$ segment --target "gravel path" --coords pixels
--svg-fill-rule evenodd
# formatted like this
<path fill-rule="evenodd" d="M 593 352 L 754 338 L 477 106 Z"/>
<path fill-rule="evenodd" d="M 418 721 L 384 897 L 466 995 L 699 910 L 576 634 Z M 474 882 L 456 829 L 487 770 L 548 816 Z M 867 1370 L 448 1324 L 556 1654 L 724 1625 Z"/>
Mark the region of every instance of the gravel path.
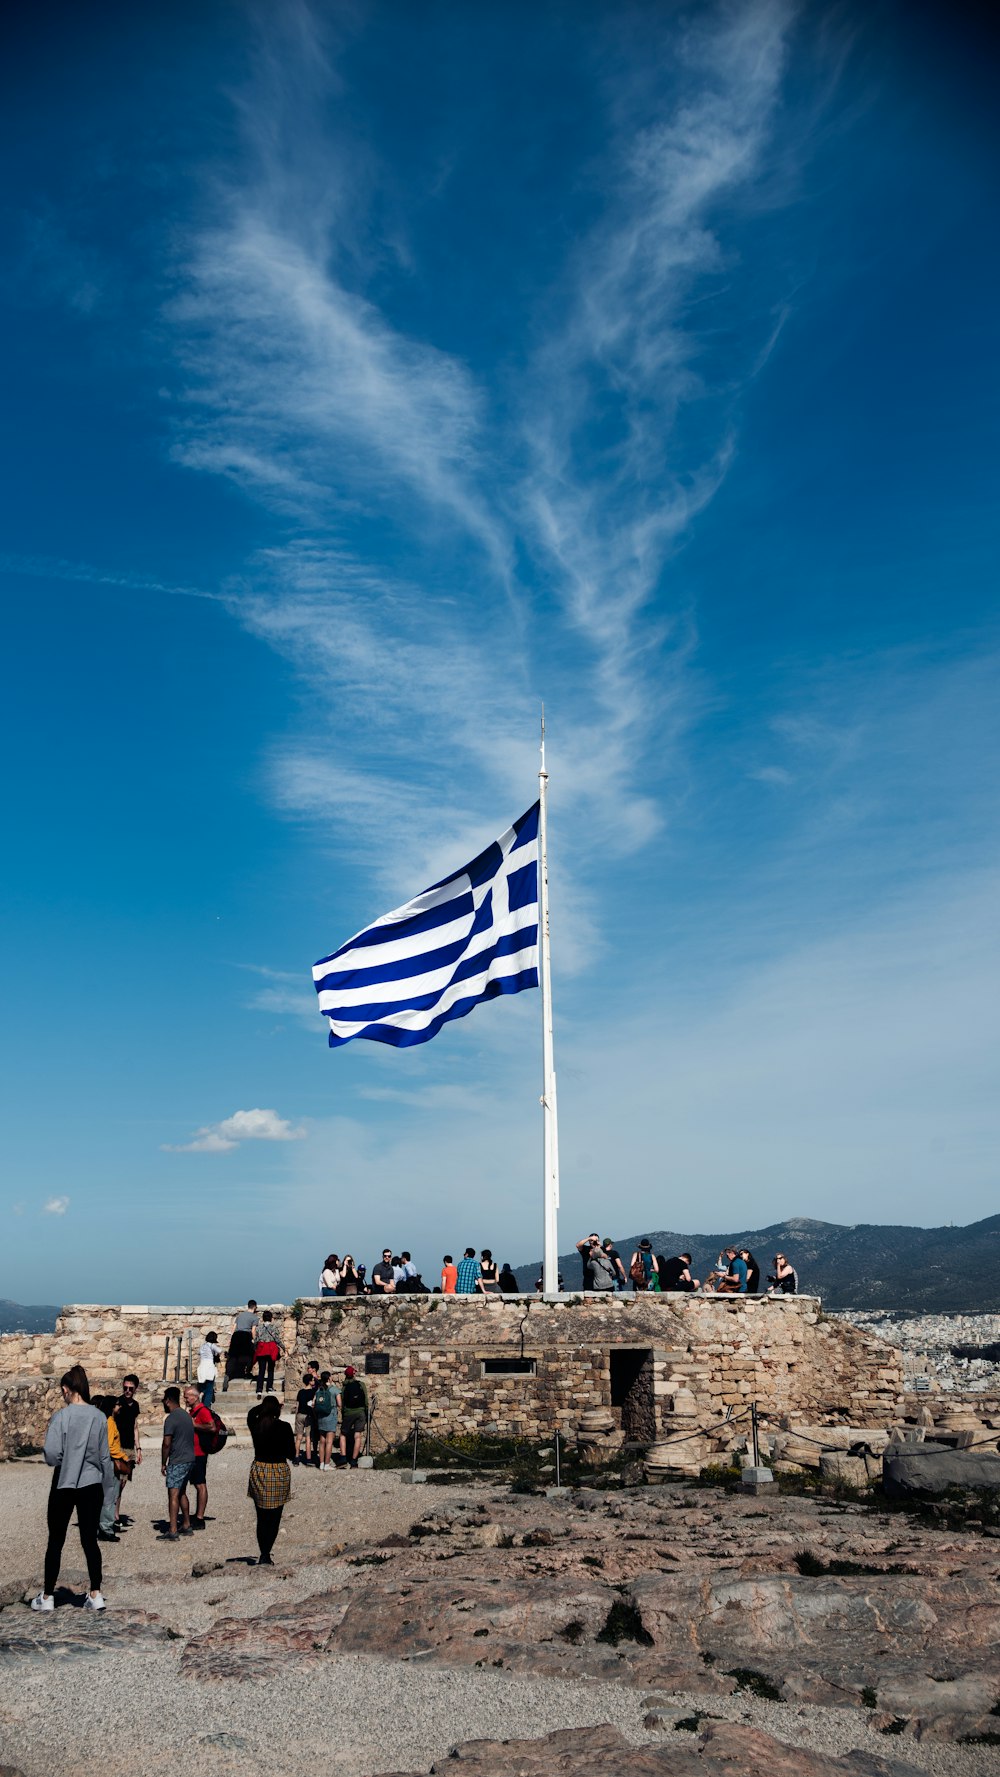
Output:
<path fill-rule="evenodd" d="M 249 1567 L 253 1516 L 245 1491 L 249 1457 L 239 1450 L 212 1459 L 209 1530 L 175 1545 L 155 1540 L 162 1493 L 158 1462 L 147 1460 L 126 1499 L 136 1523 L 119 1545 L 105 1548 L 108 1609 L 150 1611 L 177 1633 L 176 1641 L 136 1640 L 94 1651 L 89 1632 L 104 1625 L 80 1615 L 81 1641 L 57 1654 L 33 1646 L 5 1659 L 0 1679 L 0 1758 L 32 1777 L 135 1777 L 136 1769 L 169 1777 L 222 1777 L 259 1768 L 270 1777 L 298 1777 L 304 1762 L 320 1757 L 327 1772 L 427 1771 L 457 1740 L 539 1736 L 558 1728 L 612 1722 L 633 1744 L 675 1738 L 671 1719 L 701 1711 L 754 1724 L 789 1742 L 838 1753 L 858 1747 L 915 1764 L 938 1777 L 997 1777 L 997 1752 L 926 1741 L 889 1741 L 866 1727 L 857 1710 L 773 1704 L 746 1697 L 649 1696 L 635 1689 L 590 1681 L 532 1680 L 500 1673 L 343 1656 L 297 1672 L 279 1668 L 266 1683 L 200 1683 L 179 1674 L 180 1653 L 186 1638 L 220 1616 L 255 1615 L 270 1604 L 311 1595 L 330 1583 L 321 1552 L 335 1542 L 353 1548 L 407 1528 L 430 1501 L 391 1473 L 298 1471 L 273 1571 Z M 0 1573 L 38 1585 L 48 1472 L 30 1461 L 0 1468 Z M 68 1540 L 63 1581 L 83 1583 L 78 1544 Z M 641 1722 L 651 1704 L 659 1707 L 665 1727 L 651 1734 Z M 205 1578 L 191 1578 L 192 1560 L 222 1563 Z M 22 1605 L 12 1605 L 3 1615 L 3 1628 L 24 1621 Z M 52 1621 L 66 1622 L 69 1604 Z"/>

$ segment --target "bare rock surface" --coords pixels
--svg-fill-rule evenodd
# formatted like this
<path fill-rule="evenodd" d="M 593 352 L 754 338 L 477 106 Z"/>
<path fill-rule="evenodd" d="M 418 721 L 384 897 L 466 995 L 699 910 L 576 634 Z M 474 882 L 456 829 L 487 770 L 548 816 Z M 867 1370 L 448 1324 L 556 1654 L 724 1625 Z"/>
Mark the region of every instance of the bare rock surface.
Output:
<path fill-rule="evenodd" d="M 686 1734 L 670 1744 L 635 1748 L 607 1724 L 582 1733 L 562 1730 L 537 1740 L 476 1741 L 454 1747 L 445 1763 L 430 1767 L 433 1774 L 463 1769 L 472 1777 L 623 1777 L 707 1777 L 723 1769 L 772 1772 L 777 1777 L 915 1777 L 915 1766 L 897 1760 L 859 1752 L 840 1759 L 802 1748 L 792 1748 L 755 1729 L 735 1723 L 715 1723 L 691 1741 Z"/>
<path fill-rule="evenodd" d="M 157 1541 L 163 1482 L 150 1462 L 126 1497 L 135 1521 L 119 1545 L 104 1546 L 106 1614 L 83 1612 L 84 1576 L 71 1530 L 57 1611 L 34 1616 L 21 1601 L 38 1587 L 48 1474 L 32 1463 L 0 1467 L 0 1557 L 13 1575 L 0 1616 L 0 1755 L 27 1777 L 134 1777 L 138 1746 L 107 1731 L 124 1709 L 141 1725 L 138 1761 L 152 1777 L 178 1777 L 196 1763 L 200 1777 L 223 1777 L 253 1769 L 290 1777 L 318 1756 L 334 1777 L 469 1767 L 478 1773 L 580 1772 L 582 1777 L 708 1772 L 713 1763 L 815 1777 L 898 1777 L 910 1767 L 948 1777 L 996 1777 L 1000 1546 L 972 1530 L 957 1532 L 810 1493 L 757 1499 L 682 1484 L 524 1496 L 483 1480 L 415 1491 L 389 1471 L 330 1476 L 298 1471 L 271 1570 L 252 1567 L 252 1513 L 245 1496 L 248 1457 L 230 1450 L 211 1462 L 208 1531 L 174 1545 Z"/>

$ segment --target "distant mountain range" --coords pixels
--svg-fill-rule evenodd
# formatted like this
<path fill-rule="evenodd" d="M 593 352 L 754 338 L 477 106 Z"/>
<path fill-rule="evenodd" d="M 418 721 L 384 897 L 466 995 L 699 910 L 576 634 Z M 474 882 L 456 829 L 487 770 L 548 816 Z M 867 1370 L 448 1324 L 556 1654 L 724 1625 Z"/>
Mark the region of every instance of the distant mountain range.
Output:
<path fill-rule="evenodd" d="M 0 1334 L 17 1332 L 36 1333 L 50 1333 L 54 1331 L 56 1319 L 61 1310 L 58 1306 L 44 1304 L 24 1305 L 5 1299 L 0 1299 Z"/>
<path fill-rule="evenodd" d="M 670 1257 L 683 1250 L 692 1252 L 694 1274 L 703 1279 L 725 1245 L 748 1246 L 758 1259 L 764 1279 L 775 1253 L 782 1250 L 797 1269 L 802 1292 L 819 1295 L 828 1309 L 884 1309 L 907 1313 L 956 1313 L 982 1311 L 1000 1314 L 1000 1218 L 1000 1214 L 963 1227 L 947 1226 L 935 1228 L 870 1224 L 842 1225 L 796 1217 L 767 1227 L 712 1234 L 651 1230 L 622 1237 L 612 1235 L 626 1266 L 641 1237 L 649 1237 L 654 1251 Z M 0 1332 L 53 1332 L 60 1308 L 54 1305 L 26 1305 L 0 1299 Z M 568 1290 L 579 1290 L 582 1279 L 580 1256 L 575 1250 L 559 1255 L 559 1267 Z M 522 1288 L 532 1291 L 542 1265 L 538 1261 L 513 1268 Z"/>
<path fill-rule="evenodd" d="M 693 1253 L 693 1274 L 702 1280 L 725 1245 L 748 1246 L 760 1264 L 763 1280 L 776 1252 L 783 1252 L 797 1270 L 802 1293 L 819 1294 L 828 1309 L 885 1309 L 917 1313 L 987 1311 L 1000 1312 L 1000 1215 L 963 1227 L 947 1226 L 935 1228 L 864 1224 L 847 1226 L 796 1217 L 767 1227 L 714 1234 L 652 1230 L 625 1237 L 612 1236 L 626 1266 L 641 1237 L 650 1238 L 654 1252 L 670 1257 L 684 1250 Z M 582 1273 L 578 1252 L 560 1254 L 559 1265 L 567 1289 L 580 1289 Z M 539 1262 L 514 1268 L 522 1288 L 532 1289 L 541 1267 Z"/>

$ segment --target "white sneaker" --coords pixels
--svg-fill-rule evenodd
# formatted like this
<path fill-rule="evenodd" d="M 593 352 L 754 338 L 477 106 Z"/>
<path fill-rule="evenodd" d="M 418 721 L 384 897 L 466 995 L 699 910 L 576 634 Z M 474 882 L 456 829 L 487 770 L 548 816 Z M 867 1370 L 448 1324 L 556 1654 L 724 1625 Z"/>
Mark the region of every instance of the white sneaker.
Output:
<path fill-rule="evenodd" d="M 55 1607 L 53 1595 L 46 1595 L 41 1591 L 31 1602 L 31 1609 L 35 1611 L 53 1612 Z"/>
<path fill-rule="evenodd" d="M 95 1594 L 88 1594 L 84 1602 L 84 1608 L 93 1611 L 101 1611 L 106 1608 L 106 1604 L 102 1594 L 98 1592 Z"/>

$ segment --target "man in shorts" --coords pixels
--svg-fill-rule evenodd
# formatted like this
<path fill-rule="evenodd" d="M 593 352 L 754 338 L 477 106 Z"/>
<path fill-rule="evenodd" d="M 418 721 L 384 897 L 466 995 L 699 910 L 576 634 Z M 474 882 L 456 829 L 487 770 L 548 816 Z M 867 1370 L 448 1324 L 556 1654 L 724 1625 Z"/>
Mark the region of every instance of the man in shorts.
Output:
<path fill-rule="evenodd" d="M 344 1382 L 337 1396 L 337 1408 L 340 1426 L 340 1449 L 343 1460 L 352 1468 L 357 1469 L 369 1416 L 370 1406 L 367 1388 L 352 1364 L 345 1367 Z"/>
<path fill-rule="evenodd" d="M 121 1467 L 116 1461 L 116 1470 L 120 1479 L 117 1522 L 121 1524 L 130 1524 L 132 1520 L 120 1512 L 121 1498 L 125 1487 L 132 1478 L 135 1467 L 143 1461 L 138 1429 L 140 1410 L 136 1397 L 140 1386 L 138 1376 L 131 1372 L 123 1378 L 122 1391 L 115 1402 L 115 1417 L 121 1449 Z"/>
<path fill-rule="evenodd" d="M 294 1461 L 298 1464 L 311 1462 L 315 1394 L 319 1376 L 310 1369 L 302 1374 L 302 1385 L 297 1393 L 294 1426 L 295 1452 Z"/>
<path fill-rule="evenodd" d="M 164 1540 L 178 1540 L 179 1535 L 191 1533 L 190 1514 L 186 1489 L 195 1457 L 194 1425 L 190 1416 L 181 1406 L 180 1389 L 170 1386 L 164 1391 L 162 1402 L 165 1415 L 161 1448 L 161 1471 L 166 1481 L 168 1497 L 168 1530 L 162 1534 Z"/>
<path fill-rule="evenodd" d="M 208 1453 L 199 1434 L 207 1427 L 210 1433 L 214 1426 L 213 1414 L 203 1403 L 197 1385 L 189 1384 L 184 1391 L 184 1405 L 191 1418 L 194 1429 L 194 1459 L 188 1480 L 195 1490 L 196 1510 L 190 1517 L 191 1526 L 194 1531 L 206 1529 L 205 1516 L 208 1502 L 207 1473 Z"/>

